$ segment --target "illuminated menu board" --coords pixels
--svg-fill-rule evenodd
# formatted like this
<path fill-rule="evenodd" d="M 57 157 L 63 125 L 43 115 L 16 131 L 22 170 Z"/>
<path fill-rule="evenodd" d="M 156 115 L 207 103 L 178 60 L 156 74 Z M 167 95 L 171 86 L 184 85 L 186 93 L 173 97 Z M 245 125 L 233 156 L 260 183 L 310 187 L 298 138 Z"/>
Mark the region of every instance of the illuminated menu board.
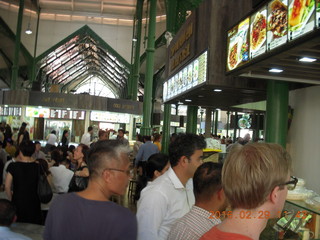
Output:
<path fill-rule="evenodd" d="M 184 68 L 174 75 L 170 77 L 168 81 L 164 82 L 163 87 L 163 100 L 166 101 L 178 95 L 183 93 L 192 88 L 206 82 L 207 78 L 207 51 L 206 51 L 197 58 Z"/>
<path fill-rule="evenodd" d="M 313 31 L 315 27 L 320 28 L 320 0 L 270 0 L 266 5 L 228 31 L 227 54 L 227 71 L 231 71 L 248 62 L 252 59 L 286 43 L 295 39 L 309 32 Z M 249 44 L 247 44 L 248 26 L 250 26 L 249 33 L 250 39 Z M 248 48 L 250 52 L 250 57 L 247 56 Z"/>
<path fill-rule="evenodd" d="M 230 30 L 228 32 L 228 45 L 227 66 L 227 70 L 232 70 L 242 65 L 248 61 L 249 59 L 249 26 L 250 18 L 246 18 L 245 20 L 241 22 Z"/>
<path fill-rule="evenodd" d="M 288 38 L 288 0 L 274 0 L 268 3 L 268 9 L 267 29 L 267 33 L 268 50 L 270 50 L 286 43 Z"/>
<path fill-rule="evenodd" d="M 50 118 L 61 119 L 71 119 L 84 120 L 85 118 L 85 111 L 76 110 L 58 109 L 50 109 Z"/>
<path fill-rule="evenodd" d="M 129 114 L 119 113 L 107 112 L 95 111 L 91 111 L 90 120 L 93 121 L 117 123 L 124 123 L 128 124 L 130 121 L 130 116 Z"/>
<path fill-rule="evenodd" d="M 266 7 L 264 7 L 257 12 L 251 16 L 250 33 L 250 57 L 253 58 L 262 54 L 266 52 L 267 25 L 266 22 L 267 15 L 267 11 Z"/>
<path fill-rule="evenodd" d="M 3 116 L 21 116 L 21 107 L 0 107 L 0 115 Z"/>
<path fill-rule="evenodd" d="M 26 107 L 26 116 L 29 117 L 45 118 L 49 118 L 50 113 L 50 109 L 48 108 L 40 108 L 30 107 Z"/>
<path fill-rule="evenodd" d="M 289 40 L 295 39 L 296 38 L 304 34 L 313 30 L 315 25 L 315 1 L 317 0 L 289 0 L 288 18 L 289 34 Z"/>
<path fill-rule="evenodd" d="M 320 28 L 320 0 L 317 0 L 316 9 L 316 15 L 317 27 Z"/>

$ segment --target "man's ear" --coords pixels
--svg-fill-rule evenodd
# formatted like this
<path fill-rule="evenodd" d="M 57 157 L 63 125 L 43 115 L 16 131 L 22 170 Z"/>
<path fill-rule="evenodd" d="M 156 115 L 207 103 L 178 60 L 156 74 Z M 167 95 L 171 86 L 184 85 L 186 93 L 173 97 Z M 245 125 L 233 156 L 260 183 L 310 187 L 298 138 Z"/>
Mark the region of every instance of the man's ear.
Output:
<path fill-rule="evenodd" d="M 182 156 L 181 158 L 180 156 L 179 163 L 182 164 L 180 165 L 184 167 L 188 164 L 189 160 L 186 156 Z"/>
<path fill-rule="evenodd" d="M 102 176 L 104 181 L 109 183 L 111 180 L 112 176 L 111 175 L 111 171 L 108 171 L 106 170 L 102 172 Z"/>
<path fill-rule="evenodd" d="M 223 188 L 221 188 L 221 189 L 216 192 L 218 193 L 216 193 L 219 200 L 223 200 L 224 201 L 225 200 L 225 196 Z"/>
<path fill-rule="evenodd" d="M 157 170 L 154 171 L 154 176 L 158 177 L 161 176 L 161 173 Z"/>
<path fill-rule="evenodd" d="M 271 192 L 269 195 L 269 199 L 268 199 L 271 203 L 275 204 L 273 203 L 276 203 L 279 197 L 279 191 L 281 190 L 279 186 L 276 186 Z"/>

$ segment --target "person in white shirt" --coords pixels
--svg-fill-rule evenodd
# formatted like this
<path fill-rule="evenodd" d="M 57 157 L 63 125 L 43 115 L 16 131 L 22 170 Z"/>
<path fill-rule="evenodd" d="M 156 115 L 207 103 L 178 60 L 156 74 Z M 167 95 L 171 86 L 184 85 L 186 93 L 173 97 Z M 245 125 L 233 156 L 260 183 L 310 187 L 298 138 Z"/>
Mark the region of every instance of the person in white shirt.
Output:
<path fill-rule="evenodd" d="M 138 240 L 161 240 L 167 239 L 171 228 L 175 221 L 190 211 L 195 201 L 192 184 L 192 178 L 196 170 L 202 163 L 203 150 L 206 145 L 204 140 L 200 137 L 194 134 L 179 134 L 175 140 L 169 145 L 169 156 L 171 166 L 167 172 L 153 181 L 141 192 L 141 196 L 138 202 L 137 216 L 138 224 Z"/>
<path fill-rule="evenodd" d="M 44 149 L 44 152 L 47 153 L 51 151 L 52 147 L 55 147 L 57 142 L 57 140 L 56 131 L 54 130 L 53 129 L 49 135 L 48 135 L 46 139 L 47 139 L 47 141 L 46 145 Z"/>
<path fill-rule="evenodd" d="M 61 157 L 57 159 L 56 158 L 56 162 L 57 166 L 54 166 L 49 169 L 50 173 L 51 171 L 52 179 L 52 189 L 54 193 L 59 193 L 59 194 L 63 193 L 67 193 L 69 188 L 69 184 L 74 174 L 74 172 L 68 169 L 68 164 L 67 160 Z"/>
<path fill-rule="evenodd" d="M 210 162 L 206 162 L 197 169 L 193 177 L 193 189 L 196 201 L 190 212 L 185 215 L 181 218 L 177 220 L 171 229 L 168 240 L 197 240 L 214 226 L 221 223 L 220 217 L 222 216 L 227 206 L 227 203 L 222 186 L 221 180 L 222 164 Z"/>
<path fill-rule="evenodd" d="M 89 147 L 90 147 L 91 141 L 91 137 L 93 133 L 93 128 L 94 127 L 90 126 L 89 125 L 87 133 L 84 133 L 82 136 L 80 143 L 87 145 Z"/>

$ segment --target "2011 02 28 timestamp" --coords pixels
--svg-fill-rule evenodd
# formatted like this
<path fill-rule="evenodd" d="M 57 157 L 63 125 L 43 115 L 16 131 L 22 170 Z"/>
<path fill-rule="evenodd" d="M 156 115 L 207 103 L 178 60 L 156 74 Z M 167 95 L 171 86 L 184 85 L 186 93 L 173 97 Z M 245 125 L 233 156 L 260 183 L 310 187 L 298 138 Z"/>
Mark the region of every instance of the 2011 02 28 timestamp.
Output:
<path fill-rule="evenodd" d="M 228 218 L 241 219 L 267 219 L 274 218 L 274 214 L 273 217 L 270 212 L 271 211 L 262 211 L 264 210 L 256 211 L 244 210 L 238 211 L 236 215 L 232 210 L 228 211 L 210 211 L 210 214 L 209 219 L 224 219 Z M 295 216 L 303 219 L 307 217 L 307 211 L 298 211 Z M 283 214 L 287 214 L 289 212 L 285 211 L 283 212 L 279 211 L 278 213 L 278 217 L 279 217 Z"/>

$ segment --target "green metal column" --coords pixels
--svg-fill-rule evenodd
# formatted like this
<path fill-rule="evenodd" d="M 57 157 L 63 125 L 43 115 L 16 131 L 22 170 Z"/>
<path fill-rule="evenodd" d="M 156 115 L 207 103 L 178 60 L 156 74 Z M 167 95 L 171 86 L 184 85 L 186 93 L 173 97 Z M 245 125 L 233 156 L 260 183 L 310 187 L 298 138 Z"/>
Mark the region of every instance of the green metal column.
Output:
<path fill-rule="evenodd" d="M 140 67 L 140 52 L 141 38 L 142 20 L 143 4 L 144 0 L 137 0 L 136 14 L 137 24 L 135 39 L 136 39 L 135 46 L 135 53 L 133 69 L 133 76 L 131 86 L 131 91 L 130 96 L 131 94 L 131 100 L 136 101 L 137 101 L 138 86 Z"/>
<path fill-rule="evenodd" d="M 256 128 L 254 132 L 254 136 L 253 138 L 254 140 L 257 139 L 255 140 L 259 139 L 260 135 L 259 133 L 260 131 L 260 113 L 256 114 L 256 124 L 257 122 Z"/>
<path fill-rule="evenodd" d="M 266 117 L 265 142 L 269 142 L 281 144 L 285 149 L 286 145 L 287 132 L 288 116 L 288 102 L 289 96 L 288 83 L 286 82 L 277 81 L 273 80 L 268 80 L 267 96 Z"/>
<path fill-rule="evenodd" d="M 141 129 L 141 135 L 151 135 L 152 131 L 151 126 L 151 119 L 152 101 L 152 97 L 154 65 L 155 38 L 156 18 L 156 0 L 150 0 L 150 9 L 149 20 L 148 39 L 148 43 L 146 51 L 147 58 L 146 67 L 146 73 L 144 90 L 143 113 L 143 123 Z"/>
<path fill-rule="evenodd" d="M 167 154 L 168 154 L 168 150 L 170 141 L 170 121 L 171 105 L 169 104 L 165 104 L 164 107 L 164 116 L 163 123 L 162 140 L 162 148 L 161 152 Z M 170 119 L 167 119 L 168 118 Z"/>
<path fill-rule="evenodd" d="M 35 35 L 35 40 L 34 51 L 32 67 L 31 79 L 31 83 L 35 82 L 36 80 L 36 62 L 37 64 L 36 57 L 37 46 L 38 36 L 39 25 L 40 17 L 40 9 L 39 7 L 37 19 L 37 23 Z"/>
<path fill-rule="evenodd" d="M 196 106 L 188 106 L 187 109 L 187 121 L 186 132 L 188 133 L 192 133 L 196 134 L 197 132 L 197 117 L 198 107 Z"/>
<path fill-rule="evenodd" d="M 233 142 L 235 142 L 237 137 L 236 138 L 237 134 L 237 128 L 238 120 L 237 122 L 238 117 L 238 113 L 236 111 L 235 113 L 234 124 L 233 128 L 234 126 L 234 131 Z"/>
<path fill-rule="evenodd" d="M 214 133 L 217 137 L 218 129 L 218 110 L 215 110 L 215 124 L 214 122 L 215 126 Z"/>
<path fill-rule="evenodd" d="M 229 125 L 230 117 L 230 113 L 231 112 L 227 111 L 227 120 L 226 129 L 227 127 L 226 132 L 226 138 L 229 134 Z"/>
<path fill-rule="evenodd" d="M 16 82 L 18 78 L 19 64 L 19 55 L 20 51 L 21 33 L 23 16 L 24 4 L 24 0 L 20 0 L 19 4 L 19 8 L 17 26 L 16 32 L 15 47 L 14 58 L 13 63 L 12 70 L 11 89 L 14 90 L 16 89 Z"/>

